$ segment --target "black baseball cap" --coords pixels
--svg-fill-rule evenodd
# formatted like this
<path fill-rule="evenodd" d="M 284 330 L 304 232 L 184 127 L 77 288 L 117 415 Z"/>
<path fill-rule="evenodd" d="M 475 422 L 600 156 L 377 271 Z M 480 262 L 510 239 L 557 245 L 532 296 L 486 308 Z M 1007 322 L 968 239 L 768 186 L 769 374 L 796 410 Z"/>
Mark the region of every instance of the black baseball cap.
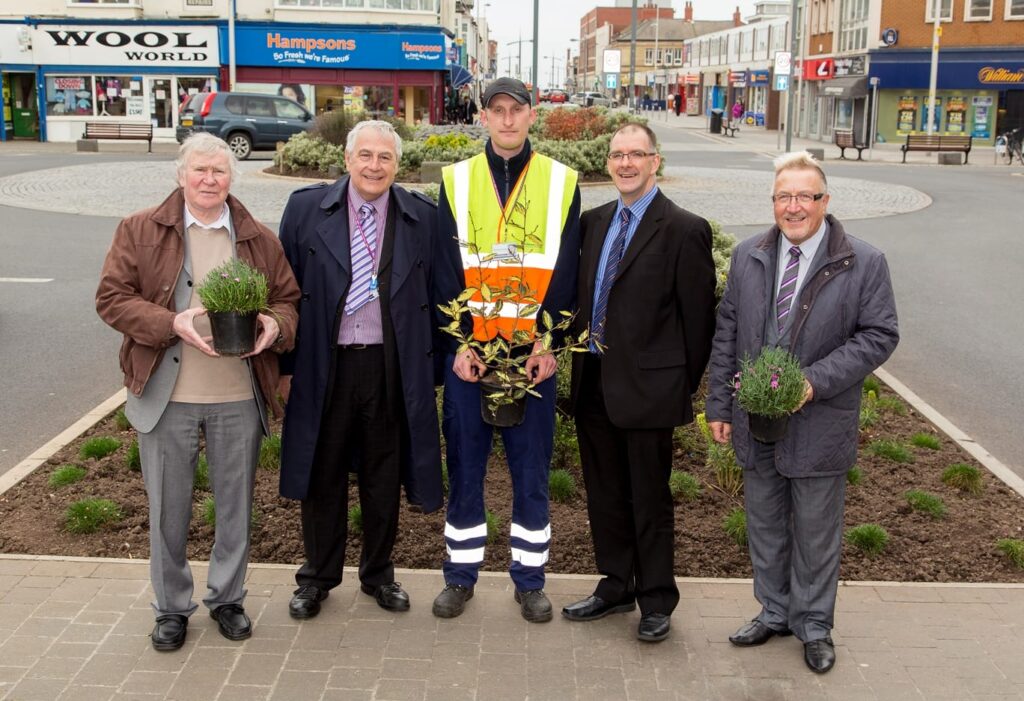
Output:
<path fill-rule="evenodd" d="M 521 104 L 532 104 L 532 96 L 522 81 L 509 77 L 502 77 L 493 81 L 486 89 L 483 96 L 483 104 L 486 109 L 491 101 L 497 94 L 507 94 Z"/>

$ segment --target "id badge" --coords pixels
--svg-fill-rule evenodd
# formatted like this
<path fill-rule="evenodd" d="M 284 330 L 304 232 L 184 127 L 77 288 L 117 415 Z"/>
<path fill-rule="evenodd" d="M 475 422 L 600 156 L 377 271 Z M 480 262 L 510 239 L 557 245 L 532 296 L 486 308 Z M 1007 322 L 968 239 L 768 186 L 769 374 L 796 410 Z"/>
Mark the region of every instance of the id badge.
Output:
<path fill-rule="evenodd" d="M 506 260 L 512 260 L 516 259 L 517 253 L 517 248 L 514 243 L 504 242 L 496 243 L 492 246 L 492 258 L 499 261 Z"/>

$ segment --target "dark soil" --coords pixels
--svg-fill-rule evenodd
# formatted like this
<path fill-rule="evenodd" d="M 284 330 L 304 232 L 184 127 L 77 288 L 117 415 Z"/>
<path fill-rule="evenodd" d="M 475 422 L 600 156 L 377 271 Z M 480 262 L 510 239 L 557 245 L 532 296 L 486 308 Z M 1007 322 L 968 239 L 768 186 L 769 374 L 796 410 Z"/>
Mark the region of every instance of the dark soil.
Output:
<path fill-rule="evenodd" d="M 978 464 L 912 410 L 898 402 L 899 410 L 885 409 L 875 425 L 862 431 L 859 465 L 864 480 L 847 491 L 846 527 L 873 522 L 884 527 L 891 536 L 886 551 L 872 559 L 845 543 L 841 575 L 843 579 L 964 582 L 1024 582 L 1024 571 L 1015 567 L 994 546 L 999 538 L 1024 538 L 1024 500 L 981 467 L 984 490 L 979 497 L 966 496 L 942 483 L 940 473 L 952 463 Z M 141 473 L 127 469 L 126 456 L 134 431 L 118 431 L 112 415 L 61 451 L 22 482 L 0 497 L 0 553 L 148 558 L 147 507 Z M 704 487 L 698 499 L 676 503 L 676 573 L 681 576 L 750 577 L 748 552 L 730 539 L 722 527 L 727 514 L 742 505 L 742 496 L 729 496 L 717 486 L 713 473 L 704 466 L 704 440 L 693 425 L 676 432 L 675 468 L 695 474 Z M 252 559 L 259 562 L 296 563 L 303 561 L 298 503 L 278 497 L 278 472 L 260 468 L 256 488 Z M 593 555 L 580 471 L 572 444 L 565 445 L 560 462 L 575 476 L 579 493 L 567 503 L 551 503 L 553 541 L 548 571 L 562 573 L 594 573 Z M 398 567 L 440 569 L 444 555 L 443 510 L 427 516 L 407 508 L 402 512 L 394 559 Z M 493 458 L 486 482 L 486 503 L 501 521 L 500 534 L 487 549 L 486 570 L 507 569 L 511 489 L 501 452 Z M 63 530 L 64 512 L 71 502 L 88 497 L 112 499 L 121 506 L 125 518 L 90 535 L 73 535 Z M 942 443 L 939 450 L 911 447 L 913 464 L 895 463 L 871 454 L 866 446 L 881 437 L 907 442 L 918 432 L 934 433 Z M 202 521 L 202 502 L 209 494 L 197 490 L 188 552 L 189 558 L 208 560 L 214 530 Z M 910 509 L 903 494 L 911 488 L 938 494 L 947 505 L 948 514 L 939 520 Z M 79 445 L 90 436 L 116 436 L 124 443 L 118 451 L 102 459 L 80 459 Z M 47 484 L 51 473 L 62 464 L 77 464 L 87 469 L 85 480 L 56 489 Z M 348 565 L 358 563 L 359 537 L 349 534 Z M 357 500 L 353 484 L 349 504 Z"/>

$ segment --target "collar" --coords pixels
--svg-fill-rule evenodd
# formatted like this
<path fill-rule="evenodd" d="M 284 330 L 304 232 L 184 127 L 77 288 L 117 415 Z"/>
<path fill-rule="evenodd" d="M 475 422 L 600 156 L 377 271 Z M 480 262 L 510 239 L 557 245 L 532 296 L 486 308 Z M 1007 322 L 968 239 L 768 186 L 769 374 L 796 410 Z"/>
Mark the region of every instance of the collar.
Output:
<path fill-rule="evenodd" d="M 318 206 L 323 210 L 333 210 L 344 206 L 350 180 L 350 176 L 346 174 L 327 187 Z M 388 192 L 389 196 L 395 203 L 397 213 L 408 220 L 418 222 L 419 218 L 412 199 L 416 196 L 411 194 L 402 187 L 392 184 Z M 356 194 L 353 187 L 353 193 Z"/>
<path fill-rule="evenodd" d="M 379 222 L 386 213 L 390 194 L 390 188 L 377 198 L 371 201 L 365 200 L 357 190 L 350 185 L 347 191 L 347 197 L 352 209 L 358 213 L 364 204 L 369 204 L 374 208 L 375 214 Z"/>
<path fill-rule="evenodd" d="M 639 222 L 643 217 L 649 207 L 659 192 L 659 187 L 655 184 L 653 188 L 641 197 L 631 205 L 626 206 L 620 196 L 617 201 L 617 205 L 614 215 L 617 222 L 623 209 L 629 209 L 633 221 Z"/>
<path fill-rule="evenodd" d="M 824 237 L 825 232 L 827 228 L 827 219 L 823 218 L 822 222 L 816 232 L 809 238 L 797 246 L 801 252 L 801 257 L 806 261 L 812 261 Z M 793 245 L 782 233 L 779 237 L 779 256 L 781 260 L 784 255 Z"/>
<path fill-rule="evenodd" d="M 485 144 L 485 151 L 488 163 L 492 171 L 503 172 L 506 163 L 507 163 L 511 174 L 517 175 L 526 165 L 529 161 L 532 153 L 532 147 L 529 139 L 527 138 L 521 151 L 510 159 L 505 159 L 494 152 L 490 137 Z"/>
<path fill-rule="evenodd" d="M 215 221 L 210 224 L 204 223 L 195 218 L 189 209 L 187 203 L 183 206 L 184 212 L 184 223 L 186 231 L 193 224 L 203 228 L 213 230 L 224 228 L 230 230 L 230 211 L 225 201 L 221 214 Z"/>

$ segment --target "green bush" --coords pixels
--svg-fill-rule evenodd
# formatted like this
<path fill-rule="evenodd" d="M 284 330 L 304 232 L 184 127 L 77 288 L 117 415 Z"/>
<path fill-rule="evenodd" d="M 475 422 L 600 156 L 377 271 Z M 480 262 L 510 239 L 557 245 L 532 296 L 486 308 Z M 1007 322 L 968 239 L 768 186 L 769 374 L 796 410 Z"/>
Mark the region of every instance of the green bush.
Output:
<path fill-rule="evenodd" d="M 358 116 L 349 110 L 338 109 L 318 115 L 308 133 L 312 137 L 343 150 L 348 133 L 359 120 Z M 289 139 L 294 140 L 298 134 Z"/>
<path fill-rule="evenodd" d="M 352 506 L 348 509 L 348 513 L 347 517 L 349 534 L 358 536 L 363 534 L 363 516 L 361 506 L 357 504 Z"/>
<path fill-rule="evenodd" d="M 133 439 L 128 448 L 126 459 L 126 465 L 129 470 L 134 471 L 141 471 L 141 460 L 138 443 L 137 439 Z"/>
<path fill-rule="evenodd" d="M 982 480 L 980 471 L 975 467 L 970 465 L 960 463 L 956 463 L 946 468 L 943 472 L 941 478 L 946 485 L 960 490 L 974 496 L 980 494 L 984 486 Z"/>
<path fill-rule="evenodd" d="M 281 438 L 280 434 L 272 434 L 268 436 L 264 436 L 261 442 L 257 464 L 259 468 L 271 471 L 277 471 L 280 467 L 281 445 Z"/>
<path fill-rule="evenodd" d="M 441 460 L 441 473 L 443 492 L 446 497 L 449 494 L 450 486 L 448 469 L 446 460 Z"/>
<path fill-rule="evenodd" d="M 611 136 L 606 134 L 590 140 L 570 141 L 540 140 L 532 144 L 533 149 L 538 153 L 548 156 L 579 172 L 580 176 L 587 177 L 599 176 L 604 177 L 608 174 L 606 166 Z"/>
<path fill-rule="evenodd" d="M 731 255 L 737 241 L 736 236 L 722 231 L 720 223 L 713 220 L 709 222 L 712 230 L 712 254 L 716 272 L 716 299 L 720 300 L 723 295 L 731 263 Z"/>
<path fill-rule="evenodd" d="M 549 475 L 549 494 L 551 499 L 558 503 L 567 503 L 576 497 L 577 492 L 575 480 L 572 474 L 568 471 L 564 469 L 553 469 Z"/>
<path fill-rule="evenodd" d="M 914 456 L 906 446 L 898 441 L 885 439 L 874 440 L 869 446 L 869 450 L 875 455 L 898 463 L 913 463 L 915 460 Z"/>
<path fill-rule="evenodd" d="M 1024 569 L 1024 540 L 1016 539 L 1000 539 L 996 544 L 997 549 L 1005 555 L 1013 564 L 1019 568 Z"/>
<path fill-rule="evenodd" d="M 859 428 L 863 430 L 877 423 L 879 416 L 877 402 L 871 399 L 872 395 L 870 393 L 866 399 L 862 402 L 859 415 Z"/>
<path fill-rule="evenodd" d="M 400 171 L 404 173 L 418 171 L 424 161 L 457 162 L 471 157 L 483 151 L 484 141 L 473 139 L 463 134 L 449 134 L 445 135 L 430 136 L 425 141 L 412 141 L 403 144 L 403 152 L 400 165 Z"/>
<path fill-rule="evenodd" d="M 943 518 L 946 514 L 946 507 L 941 497 L 921 490 L 909 490 L 904 495 L 906 500 L 913 510 L 919 511 L 928 515 L 935 519 Z"/>
<path fill-rule="evenodd" d="M 740 508 L 734 508 L 726 517 L 723 522 L 723 528 L 726 533 L 738 546 L 743 547 L 747 545 L 746 515 L 744 510 Z"/>
<path fill-rule="evenodd" d="M 80 448 L 79 455 L 82 459 L 94 458 L 95 459 L 100 459 L 114 452 L 120 448 L 123 442 L 117 438 L 109 436 L 96 436 L 85 441 Z"/>
<path fill-rule="evenodd" d="M 669 482 L 670 493 L 675 501 L 685 500 L 686 501 L 693 501 L 699 498 L 702 491 L 702 486 L 697 478 L 693 475 L 687 472 L 673 470 L 670 475 Z"/>
<path fill-rule="evenodd" d="M 79 481 L 86 476 L 87 472 L 84 468 L 71 464 L 65 464 L 55 470 L 50 476 L 48 480 L 49 487 L 57 488 L 69 485 Z"/>
<path fill-rule="evenodd" d="M 215 527 L 216 521 L 216 510 L 214 497 L 211 495 L 205 497 L 202 503 L 202 518 L 205 524 L 211 527 Z"/>
<path fill-rule="evenodd" d="M 684 425 L 676 427 L 673 431 L 673 449 L 682 453 L 690 455 L 697 454 L 701 452 L 706 444 L 705 439 L 701 436 L 698 428 L 693 424 Z"/>
<path fill-rule="evenodd" d="M 193 483 L 193 489 L 200 491 L 207 491 L 210 489 L 209 472 L 209 465 L 205 453 L 201 452 L 198 457 L 197 466 L 194 474 Z"/>
<path fill-rule="evenodd" d="M 728 495 L 734 497 L 739 494 L 743 486 L 743 469 L 737 462 L 732 446 L 728 444 L 723 445 L 712 441 L 707 447 L 706 465 L 713 471 L 717 485 Z"/>
<path fill-rule="evenodd" d="M 848 486 L 859 486 L 863 481 L 863 471 L 858 467 L 854 465 L 847 473 L 846 477 Z"/>
<path fill-rule="evenodd" d="M 275 164 L 293 170 L 312 168 L 326 174 L 330 166 L 335 165 L 339 166 L 341 172 L 345 172 L 343 146 L 335 145 L 321 138 L 314 136 L 307 132 L 300 132 L 289 139 L 281 150 L 276 153 L 274 159 Z"/>
<path fill-rule="evenodd" d="M 870 557 L 876 556 L 882 552 L 888 544 L 889 538 L 887 531 L 879 525 L 873 524 L 863 524 L 849 529 L 845 532 L 845 538 L 850 544 L 863 552 Z"/>
<path fill-rule="evenodd" d="M 868 375 L 863 382 L 862 390 L 865 395 L 870 392 L 874 392 L 876 396 L 881 391 L 881 382 L 873 375 Z"/>
<path fill-rule="evenodd" d="M 435 203 L 439 201 L 440 187 L 437 183 L 429 183 L 422 186 L 422 193 L 434 200 Z"/>
<path fill-rule="evenodd" d="M 115 412 L 114 421 L 116 428 L 121 431 L 125 431 L 130 429 L 131 425 L 126 416 L 124 407 L 121 407 Z"/>
<path fill-rule="evenodd" d="M 877 405 L 879 409 L 899 416 L 905 416 L 907 413 L 906 405 L 899 398 L 891 396 L 886 396 L 877 398 Z"/>
<path fill-rule="evenodd" d="M 492 544 L 496 542 L 499 536 L 501 527 L 501 521 L 499 517 L 488 510 L 485 510 L 485 518 L 487 531 L 486 544 Z"/>
<path fill-rule="evenodd" d="M 938 437 L 929 433 L 920 432 L 913 435 L 910 440 L 913 445 L 920 448 L 926 448 L 932 450 L 939 450 L 941 447 L 941 443 Z"/>
<path fill-rule="evenodd" d="M 196 288 L 196 293 L 200 299 L 204 308 L 211 312 L 257 312 L 267 309 L 269 294 L 268 281 L 261 271 L 241 258 L 231 258 L 211 269 Z"/>
<path fill-rule="evenodd" d="M 123 518 L 120 507 L 114 502 L 106 499 L 84 499 L 70 504 L 65 513 L 65 527 L 67 531 L 77 534 L 85 534 L 94 533 L 106 524 L 117 522 Z"/>
<path fill-rule="evenodd" d="M 555 419 L 555 430 L 553 440 L 553 454 L 551 463 L 553 467 L 565 470 L 580 466 L 579 448 L 573 420 L 558 410 Z"/>

